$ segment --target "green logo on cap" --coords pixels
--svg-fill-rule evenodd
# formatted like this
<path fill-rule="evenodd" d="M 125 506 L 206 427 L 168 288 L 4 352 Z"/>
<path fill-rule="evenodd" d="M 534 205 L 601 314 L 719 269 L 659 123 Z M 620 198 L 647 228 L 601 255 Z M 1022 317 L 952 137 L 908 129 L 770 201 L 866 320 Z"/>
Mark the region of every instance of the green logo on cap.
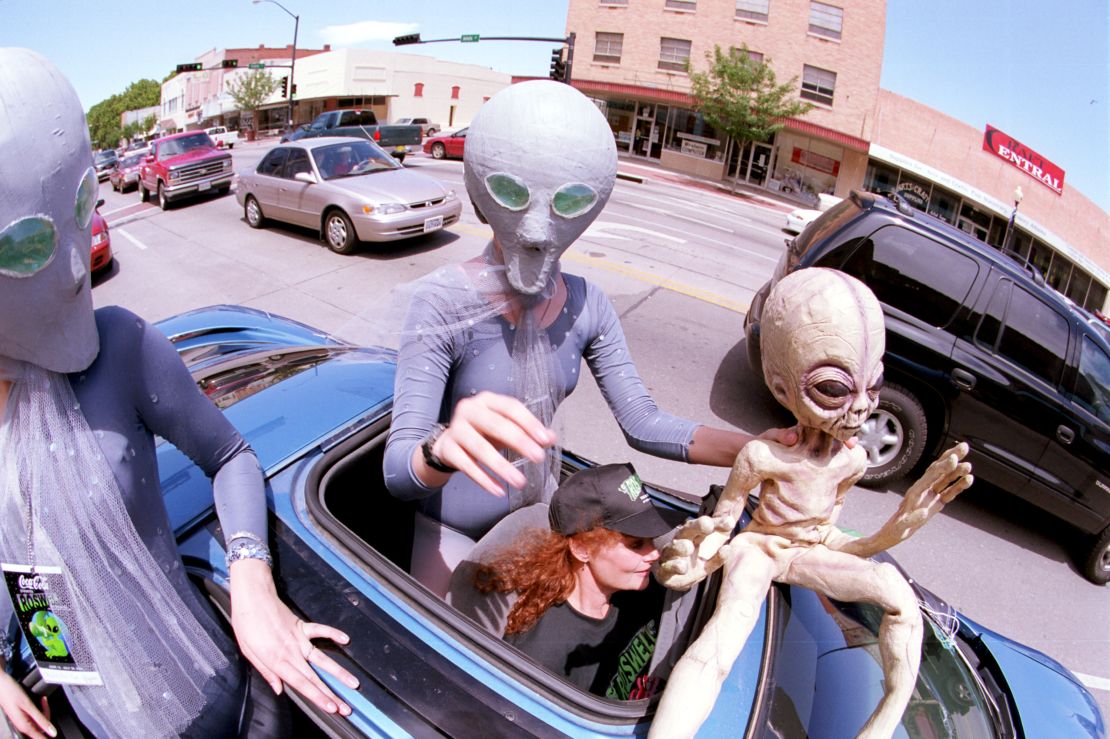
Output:
<path fill-rule="evenodd" d="M 634 502 L 638 499 L 642 491 L 642 483 L 639 477 L 635 473 L 629 477 L 617 488 L 626 495 Z"/>

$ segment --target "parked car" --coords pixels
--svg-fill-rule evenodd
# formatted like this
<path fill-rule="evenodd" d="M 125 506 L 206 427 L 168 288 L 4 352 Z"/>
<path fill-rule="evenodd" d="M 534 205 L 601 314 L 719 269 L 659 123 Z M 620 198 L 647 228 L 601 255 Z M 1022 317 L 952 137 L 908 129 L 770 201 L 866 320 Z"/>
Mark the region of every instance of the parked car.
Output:
<path fill-rule="evenodd" d="M 149 152 L 143 148 L 126 154 L 118 160 L 109 173 L 109 180 L 113 190 L 123 192 L 137 186 L 141 167 Z"/>
<path fill-rule="evenodd" d="M 423 136 L 420 126 L 412 125 L 378 125 L 375 113 L 371 110 L 348 109 L 323 112 L 314 119 L 306 132 L 305 137 L 342 136 L 369 139 L 388 152 L 402 163 L 407 154 L 419 151 Z"/>
<path fill-rule="evenodd" d="M 842 198 L 827 194 L 818 194 L 818 208 L 802 208 L 796 209 L 787 214 L 784 230 L 791 233 L 798 234 L 824 212 L 836 204 L 842 201 Z"/>
<path fill-rule="evenodd" d="M 423 151 L 437 159 L 452 158 L 460 158 L 464 157 L 465 141 L 468 128 L 463 128 L 454 132 L 426 139 L 423 144 Z"/>
<path fill-rule="evenodd" d="M 94 166 L 97 174 L 98 180 L 102 182 L 108 178 L 110 170 L 118 159 L 118 155 L 114 149 L 106 149 L 95 154 L 94 159 Z"/>
<path fill-rule="evenodd" d="M 959 230 L 904 203 L 868 193 L 857 192 L 822 215 L 790 243 L 771 280 L 755 294 L 744 324 L 750 366 L 760 373 L 759 328 L 763 303 L 772 284 L 789 271 L 811 266 L 833 267 L 859 278 L 873 290 L 883 305 L 887 330 L 884 384 L 878 408 L 859 437 L 872 462 L 863 482 L 882 483 L 906 475 L 922 460 L 960 440 L 968 442 L 976 477 L 1023 498 L 1075 526 L 1090 539 L 1079 560 L 1082 574 L 1098 584 L 1110 582 L 1110 344 L 1105 333 L 1044 282 L 1040 274 Z"/>
<path fill-rule="evenodd" d="M 138 187 L 140 198 L 145 203 L 151 195 L 156 195 L 159 206 L 165 211 L 173 201 L 202 194 L 214 190 L 221 195 L 229 193 L 233 176 L 232 159 L 230 154 L 219 150 L 204 131 L 190 131 L 158 138 L 151 143 L 151 150 L 141 166 Z"/>
<path fill-rule="evenodd" d="M 99 212 L 99 208 L 104 204 L 105 200 L 99 199 L 93 214 L 91 225 L 91 249 L 90 270 L 91 274 L 96 275 L 110 268 L 113 258 L 109 228 L 107 222 Z"/>
<path fill-rule="evenodd" d="M 207 127 L 206 132 L 218 148 L 233 148 L 235 144 L 239 142 L 240 138 L 238 130 L 234 129 L 229 129 L 225 126 Z"/>
<path fill-rule="evenodd" d="M 319 230 L 327 246 L 339 254 L 351 253 L 360 241 L 391 241 L 433 232 L 455 223 L 461 214 L 461 203 L 455 192 L 429 176 L 406 169 L 370 140 L 327 137 L 306 139 L 277 146 L 269 151 L 254 170 L 241 174 L 236 195 L 250 227 L 261 228 L 268 218 Z"/>
<path fill-rule="evenodd" d="M 283 133 L 280 138 L 280 143 L 285 143 L 289 141 L 295 141 L 305 137 L 307 135 L 309 124 L 306 123 Z"/>
<path fill-rule="evenodd" d="M 644 737 L 650 727 L 655 700 L 611 701 L 587 693 L 557 677 L 426 590 L 409 573 L 414 502 L 394 499 L 383 486 L 382 456 L 390 422 L 395 356 L 386 350 L 349 346 L 309 327 L 259 311 L 221 305 L 181 315 L 158 324 L 175 345 L 202 391 L 224 412 L 255 450 L 267 480 L 274 576 L 280 593 L 300 618 L 338 626 L 352 637 L 348 645 L 319 644 L 360 679 L 358 691 L 324 678 L 354 712 L 350 718 L 322 714 L 293 692 L 294 701 L 330 736 Z M 757 737 L 853 736 L 882 695 L 882 673 L 876 635 L 881 614 L 869 606 L 832 601 L 802 588 L 775 585 L 762 606 L 760 620 L 728 677 L 700 735 Z M 1094 700 L 1071 673 L 1044 654 L 1011 641 L 967 619 L 914 582 L 925 620 L 921 670 L 898 737 L 1106 737 L 1105 723 Z M 170 519 L 191 577 L 227 614 L 228 574 L 209 480 L 177 449 L 162 441 L 158 448 L 158 466 Z M 655 649 L 663 675 L 714 609 L 720 572 L 686 595 L 672 594 Z M 697 513 L 698 497 L 647 485 L 644 489 L 656 505 Z M 566 454 L 564 474 L 591 463 Z M 23 682 L 44 689 L 31 673 Z"/>
<path fill-rule="evenodd" d="M 394 122 L 399 125 L 417 125 L 421 126 L 423 136 L 435 136 L 442 128 L 439 124 L 431 122 L 427 117 L 401 117 Z"/>

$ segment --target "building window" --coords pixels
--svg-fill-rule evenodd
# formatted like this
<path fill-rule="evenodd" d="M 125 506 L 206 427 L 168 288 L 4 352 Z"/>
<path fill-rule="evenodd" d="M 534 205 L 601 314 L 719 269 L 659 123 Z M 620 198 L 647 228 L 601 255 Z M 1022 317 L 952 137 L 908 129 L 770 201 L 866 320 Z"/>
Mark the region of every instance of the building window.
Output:
<path fill-rule="evenodd" d="M 744 20 L 751 20 L 763 22 L 768 22 L 770 0 L 736 0 L 735 13 L 736 18 Z"/>
<path fill-rule="evenodd" d="M 687 72 L 691 49 L 691 41 L 664 37 L 661 41 L 660 57 L 658 63 L 658 69 Z"/>
<path fill-rule="evenodd" d="M 623 6 L 627 6 L 629 0 L 600 0 L 600 5 Z"/>
<path fill-rule="evenodd" d="M 760 52 L 754 51 L 747 49 L 747 55 L 750 60 L 761 64 L 764 60 L 764 54 Z M 730 47 L 729 52 L 734 58 L 745 50 L 743 49 L 735 47 Z"/>
<path fill-rule="evenodd" d="M 810 100 L 832 106 L 837 73 L 804 64 L 801 97 Z"/>
<path fill-rule="evenodd" d="M 414 97 L 422 97 L 423 93 L 424 83 L 414 83 Z"/>
<path fill-rule="evenodd" d="M 665 9 L 691 12 L 696 12 L 696 0 L 665 0 Z"/>
<path fill-rule="evenodd" d="M 460 86 L 452 86 L 451 91 L 451 99 L 459 99 Z"/>
<path fill-rule="evenodd" d="M 837 40 L 841 39 L 843 13 L 843 9 L 820 2 L 812 1 L 810 5 L 809 29 L 810 33 Z"/>
<path fill-rule="evenodd" d="M 623 33 L 597 32 L 595 38 L 595 47 L 593 61 L 602 63 L 619 64 L 621 59 L 623 39 Z"/>

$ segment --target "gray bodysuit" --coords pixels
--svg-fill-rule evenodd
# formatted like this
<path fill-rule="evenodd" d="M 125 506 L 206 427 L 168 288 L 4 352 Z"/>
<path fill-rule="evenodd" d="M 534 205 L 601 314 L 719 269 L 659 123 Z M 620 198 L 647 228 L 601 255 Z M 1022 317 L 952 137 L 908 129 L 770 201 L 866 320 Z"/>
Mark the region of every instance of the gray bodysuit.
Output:
<path fill-rule="evenodd" d="M 481 320 L 465 330 L 447 333 L 425 332 L 421 339 L 402 343 L 396 375 L 394 414 L 384 462 L 385 482 L 393 495 L 403 499 L 418 499 L 422 513 L 476 540 L 510 511 L 510 496 L 492 496 L 462 474 L 454 474 L 442 489 L 424 487 L 411 468 L 412 454 L 436 422 L 447 423 L 458 400 L 483 390 L 512 395 L 514 387 L 509 379 L 514 328 L 502 315 Z M 631 447 L 666 459 L 685 460 L 696 424 L 661 411 L 647 392 L 631 358 L 617 314 L 602 291 L 581 277 L 563 274 L 568 293 L 562 313 L 546 330 L 564 379 L 564 397 L 574 390 L 584 358 Z M 459 316 L 449 314 L 435 280 L 415 292 L 405 326 L 457 323 Z"/>

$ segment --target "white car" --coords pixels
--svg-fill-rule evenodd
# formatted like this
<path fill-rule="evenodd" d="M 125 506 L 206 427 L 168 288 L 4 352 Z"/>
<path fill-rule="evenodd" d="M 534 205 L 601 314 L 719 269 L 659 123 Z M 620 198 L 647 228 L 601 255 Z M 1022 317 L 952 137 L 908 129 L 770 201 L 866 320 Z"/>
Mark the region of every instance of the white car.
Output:
<path fill-rule="evenodd" d="M 788 232 L 798 234 L 824 212 L 843 200 L 839 197 L 826 194 L 818 194 L 819 201 L 818 208 L 814 209 L 802 208 L 796 209 L 787 214 L 784 230 Z"/>
<path fill-rule="evenodd" d="M 218 148 L 226 148 L 231 149 L 240 139 L 238 131 L 233 129 L 229 129 L 223 126 L 217 126 L 215 127 L 207 128 L 206 132 Z"/>

